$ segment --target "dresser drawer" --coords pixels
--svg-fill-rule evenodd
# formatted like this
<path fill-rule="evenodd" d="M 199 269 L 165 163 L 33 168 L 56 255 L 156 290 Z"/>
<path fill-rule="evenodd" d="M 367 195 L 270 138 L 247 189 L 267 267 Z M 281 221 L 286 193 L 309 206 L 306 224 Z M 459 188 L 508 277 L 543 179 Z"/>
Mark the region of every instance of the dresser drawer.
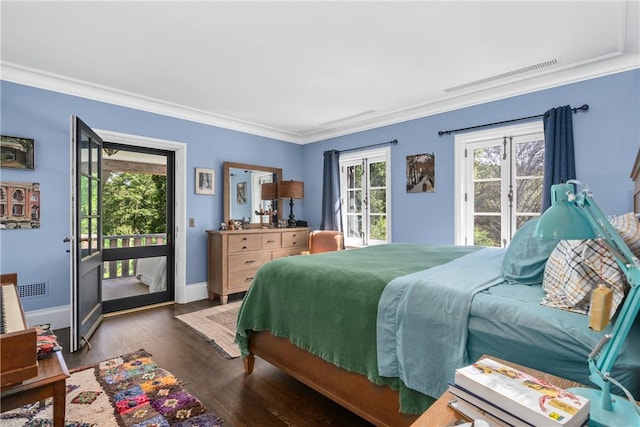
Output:
<path fill-rule="evenodd" d="M 282 248 L 301 247 L 307 246 L 308 234 L 306 231 L 290 231 L 288 232 L 282 232 Z"/>
<path fill-rule="evenodd" d="M 236 291 L 240 291 L 248 289 L 255 276 L 257 269 L 258 268 L 254 269 L 229 273 L 228 276 L 227 289 L 235 289 Z"/>
<path fill-rule="evenodd" d="M 262 236 L 262 249 L 267 250 L 273 249 L 277 249 L 281 248 L 281 233 L 263 233 Z"/>
<path fill-rule="evenodd" d="M 228 249 L 229 253 L 239 252 L 254 251 L 261 250 L 262 241 L 261 240 L 261 234 L 245 234 L 243 235 L 232 235 L 228 236 Z"/>
<path fill-rule="evenodd" d="M 254 252 L 252 253 L 228 255 L 228 272 L 231 273 L 251 269 L 256 269 L 271 260 L 271 252 Z"/>

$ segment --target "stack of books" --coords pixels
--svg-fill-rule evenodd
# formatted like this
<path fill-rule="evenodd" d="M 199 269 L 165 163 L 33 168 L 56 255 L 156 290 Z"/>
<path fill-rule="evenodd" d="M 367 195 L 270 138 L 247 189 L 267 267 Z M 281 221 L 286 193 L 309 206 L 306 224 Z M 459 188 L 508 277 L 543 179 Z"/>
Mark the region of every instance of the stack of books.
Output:
<path fill-rule="evenodd" d="M 448 391 L 456 397 L 449 405 L 470 419 L 483 419 L 491 425 L 502 426 L 520 426 L 524 425 L 539 426 L 580 427 L 588 421 L 590 406 L 589 400 L 489 358 L 484 358 L 476 363 L 456 370 L 454 383 L 450 384 Z"/>

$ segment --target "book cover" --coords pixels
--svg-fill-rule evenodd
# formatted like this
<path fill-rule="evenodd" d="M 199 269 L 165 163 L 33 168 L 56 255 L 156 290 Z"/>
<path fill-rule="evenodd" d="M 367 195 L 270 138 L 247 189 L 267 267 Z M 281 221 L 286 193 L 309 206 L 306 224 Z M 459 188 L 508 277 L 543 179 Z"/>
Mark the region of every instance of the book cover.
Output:
<path fill-rule="evenodd" d="M 512 414 L 507 412 L 497 404 L 492 403 L 455 384 L 449 384 L 449 392 L 461 401 L 467 402 L 485 412 L 488 413 L 497 418 L 504 424 L 512 426 L 533 426 L 520 418 L 517 417 Z"/>
<path fill-rule="evenodd" d="M 485 358 L 473 364 L 456 370 L 454 383 L 509 413 L 533 425 L 564 426 L 569 427 L 580 426 L 588 419 L 590 404 L 589 400 L 489 358 Z"/>

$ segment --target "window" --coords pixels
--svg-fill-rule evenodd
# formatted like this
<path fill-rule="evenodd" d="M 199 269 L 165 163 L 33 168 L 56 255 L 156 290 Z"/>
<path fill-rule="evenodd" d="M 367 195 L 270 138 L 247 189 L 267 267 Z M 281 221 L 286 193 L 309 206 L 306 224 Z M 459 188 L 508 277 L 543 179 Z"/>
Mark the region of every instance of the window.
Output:
<path fill-rule="evenodd" d="M 390 242 L 390 149 L 387 147 L 382 149 L 363 151 L 340 155 L 340 171 L 343 224 L 345 245 L 350 246 L 364 246 Z"/>
<path fill-rule="evenodd" d="M 542 195 L 544 168 L 544 135 L 542 121 L 523 125 L 498 128 L 490 130 L 455 136 L 456 166 L 456 218 L 456 244 L 505 247 L 520 226 L 529 220 L 540 215 L 542 204 Z"/>

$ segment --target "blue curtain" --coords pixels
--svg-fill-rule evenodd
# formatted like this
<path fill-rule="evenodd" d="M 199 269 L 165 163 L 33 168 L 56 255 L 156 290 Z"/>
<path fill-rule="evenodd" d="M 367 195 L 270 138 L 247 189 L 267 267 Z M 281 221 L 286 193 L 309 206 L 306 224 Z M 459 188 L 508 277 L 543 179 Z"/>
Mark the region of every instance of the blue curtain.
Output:
<path fill-rule="evenodd" d="M 332 230 L 343 231 L 341 210 L 340 193 L 339 156 L 339 151 L 335 150 L 324 151 L 323 185 L 322 202 L 322 218 L 320 228 L 322 230 Z"/>
<path fill-rule="evenodd" d="M 551 185 L 565 182 L 568 180 L 576 178 L 572 118 L 573 111 L 569 105 L 561 107 L 553 108 L 544 113 L 543 118 L 545 142 L 545 150 L 542 211 L 543 212 L 550 206 L 551 202 L 550 193 Z"/>

